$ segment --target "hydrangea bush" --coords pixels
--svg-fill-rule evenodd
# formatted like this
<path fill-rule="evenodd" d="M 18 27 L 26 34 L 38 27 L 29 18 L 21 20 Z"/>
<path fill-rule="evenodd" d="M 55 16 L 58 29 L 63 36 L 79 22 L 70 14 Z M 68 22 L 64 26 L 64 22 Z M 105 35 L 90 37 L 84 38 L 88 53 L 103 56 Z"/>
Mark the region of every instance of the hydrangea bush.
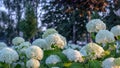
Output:
<path fill-rule="evenodd" d="M 66 38 L 64 37 L 60 34 L 54 29 L 49 29 L 43 33 L 42 38 L 38 38 L 34 40 L 33 40 L 32 44 L 30 41 L 25 41 L 24 38 L 20 37 L 15 37 L 12 41 L 13 46 L 11 47 L 7 47 L 6 43 L 0 42 L 0 68 L 120 68 L 120 52 L 116 52 L 117 48 L 116 40 L 113 38 L 119 35 L 119 26 L 116 26 L 111 29 L 111 31 L 106 30 L 106 25 L 99 19 L 94 19 L 90 21 L 89 22 L 86 26 L 89 33 L 90 32 L 97 32 L 97 34 L 95 36 L 95 41 L 97 42 L 92 42 L 88 43 L 84 46 L 80 46 L 75 44 L 68 44 Z M 102 47 L 102 44 L 106 44 L 106 46 Z M 117 41 L 119 41 L 118 39 Z"/>

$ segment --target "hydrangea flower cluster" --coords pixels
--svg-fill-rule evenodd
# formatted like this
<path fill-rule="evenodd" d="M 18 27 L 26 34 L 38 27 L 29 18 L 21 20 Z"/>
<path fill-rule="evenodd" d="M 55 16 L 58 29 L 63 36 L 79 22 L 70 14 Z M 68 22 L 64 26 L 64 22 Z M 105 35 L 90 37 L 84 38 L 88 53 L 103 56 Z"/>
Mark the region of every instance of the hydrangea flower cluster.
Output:
<path fill-rule="evenodd" d="M 83 62 L 84 61 L 80 52 L 79 51 L 68 48 L 69 49 L 63 50 L 63 52 L 61 53 L 65 54 L 70 61 L 73 61 L 78 62 L 76 61 L 80 62 Z"/>
<path fill-rule="evenodd" d="M 21 37 L 16 37 L 12 40 L 12 44 L 15 45 L 21 45 L 19 44 L 25 41 L 25 40 Z"/>
<path fill-rule="evenodd" d="M 0 50 L 4 48 L 5 47 L 7 47 L 7 44 L 3 42 L 0 42 Z"/>
<path fill-rule="evenodd" d="M 97 34 L 95 40 L 97 43 L 110 43 L 115 41 L 113 33 L 107 30 L 100 30 Z"/>
<path fill-rule="evenodd" d="M 116 66 L 120 68 L 120 58 L 115 58 L 113 62 L 113 65 Z"/>
<path fill-rule="evenodd" d="M 59 62 L 61 62 L 61 60 L 59 56 L 55 55 L 50 55 L 46 60 L 46 64 L 55 64 Z"/>
<path fill-rule="evenodd" d="M 19 46 L 15 46 L 17 51 L 21 54 L 25 54 L 26 49 L 30 46 L 31 46 L 31 43 L 29 42 L 25 42 L 21 43 Z"/>
<path fill-rule="evenodd" d="M 81 52 L 83 56 L 87 56 L 91 59 L 94 59 L 102 57 L 104 50 L 102 47 L 94 43 L 90 43 L 86 44 L 86 46 L 82 47 L 80 51 Z"/>
<path fill-rule="evenodd" d="M 51 29 L 48 29 L 43 33 L 42 38 L 45 38 L 49 35 L 56 33 L 59 33 L 53 28 L 49 28 Z"/>
<path fill-rule="evenodd" d="M 112 58 L 109 58 L 105 59 L 102 63 L 102 67 L 105 68 L 112 68 L 113 64 L 114 58 L 110 57 Z"/>
<path fill-rule="evenodd" d="M 47 43 L 45 39 L 37 39 L 33 41 L 32 44 L 32 45 L 36 45 L 43 49 L 43 50 L 47 50 L 51 48 L 51 46 Z"/>
<path fill-rule="evenodd" d="M 49 45 L 49 46 L 54 45 L 58 47 L 59 48 L 63 49 L 66 44 L 66 39 L 64 37 L 57 33 L 53 34 L 52 34 L 45 38 L 47 42 Z"/>
<path fill-rule="evenodd" d="M 102 63 L 102 67 L 105 68 L 120 68 L 120 58 L 109 58 L 105 59 Z"/>
<path fill-rule="evenodd" d="M 30 47 L 26 49 L 26 56 L 29 58 L 33 58 L 39 60 L 41 60 L 43 57 L 43 53 L 42 49 L 37 46 L 33 46 L 35 45 L 31 46 Z"/>
<path fill-rule="evenodd" d="M 86 25 L 87 31 L 91 33 L 92 32 L 99 32 L 97 31 L 102 30 L 106 29 L 106 25 L 103 23 L 104 22 L 99 19 L 93 19 L 89 21 Z"/>
<path fill-rule="evenodd" d="M 119 36 L 120 34 L 120 25 L 115 25 L 117 26 L 112 27 L 111 31 L 114 35 L 115 36 Z"/>
<path fill-rule="evenodd" d="M 70 48 L 71 48 L 75 50 L 77 49 L 78 50 L 82 49 L 81 48 L 81 46 L 74 44 L 69 44 L 64 47 L 65 49 Z"/>
<path fill-rule="evenodd" d="M 7 64 L 11 64 L 13 62 L 18 60 L 19 58 L 19 57 L 18 53 L 14 50 L 10 48 L 6 47 L 4 48 L 0 51 L 0 62 L 7 63 Z"/>
<path fill-rule="evenodd" d="M 38 60 L 34 59 L 31 59 L 27 61 L 26 66 L 28 68 L 39 68 L 40 66 L 40 64 Z"/>

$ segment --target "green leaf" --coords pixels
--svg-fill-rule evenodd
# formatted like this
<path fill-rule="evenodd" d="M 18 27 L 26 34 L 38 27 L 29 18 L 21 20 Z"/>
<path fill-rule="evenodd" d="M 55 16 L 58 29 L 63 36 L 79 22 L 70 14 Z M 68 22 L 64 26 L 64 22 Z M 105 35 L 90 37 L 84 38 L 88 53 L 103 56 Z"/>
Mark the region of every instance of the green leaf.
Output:
<path fill-rule="evenodd" d="M 90 60 L 88 63 L 89 67 L 87 68 L 101 68 L 101 64 L 100 61 L 96 60 Z"/>
<path fill-rule="evenodd" d="M 22 65 L 18 64 L 14 67 L 17 68 L 21 68 L 21 66 Z"/>
<path fill-rule="evenodd" d="M 60 63 L 54 64 L 48 64 L 48 68 L 54 67 L 58 67 L 63 68 L 63 63 L 61 61 Z"/>
<path fill-rule="evenodd" d="M 73 62 L 70 67 L 71 68 L 85 68 L 83 64 L 81 63 Z"/>

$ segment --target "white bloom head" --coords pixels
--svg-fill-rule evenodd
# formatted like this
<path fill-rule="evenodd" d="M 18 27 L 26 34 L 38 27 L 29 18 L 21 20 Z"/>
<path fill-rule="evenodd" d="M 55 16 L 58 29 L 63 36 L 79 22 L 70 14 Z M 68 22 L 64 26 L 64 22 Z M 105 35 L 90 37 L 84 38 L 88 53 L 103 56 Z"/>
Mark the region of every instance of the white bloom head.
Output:
<path fill-rule="evenodd" d="M 81 46 L 74 44 L 69 44 L 65 46 L 65 49 L 70 48 L 80 50 L 81 48 Z"/>
<path fill-rule="evenodd" d="M 105 59 L 102 63 L 102 67 L 105 68 L 120 68 L 120 58 L 109 58 Z"/>
<path fill-rule="evenodd" d="M 95 40 L 97 43 L 110 43 L 115 41 L 113 33 L 107 30 L 100 30 L 97 34 Z"/>
<path fill-rule="evenodd" d="M 115 36 L 119 36 L 120 34 L 120 25 L 119 25 L 112 27 L 111 31 L 114 35 Z"/>
<path fill-rule="evenodd" d="M 37 39 L 33 41 L 32 44 L 32 45 L 36 45 L 45 50 L 52 48 L 51 47 L 46 41 L 45 39 Z"/>
<path fill-rule="evenodd" d="M 120 68 L 120 58 L 115 58 L 113 62 L 114 67 L 115 66 L 119 66 L 119 68 Z"/>
<path fill-rule="evenodd" d="M 25 41 L 25 40 L 21 37 L 16 37 L 12 40 L 12 44 L 15 45 L 21 45 L 19 44 Z"/>
<path fill-rule="evenodd" d="M 20 49 L 25 48 L 27 48 L 32 45 L 31 44 L 30 42 L 24 42 L 20 44 L 19 47 Z"/>
<path fill-rule="evenodd" d="M 60 56 L 55 55 L 51 55 L 46 59 L 45 63 L 46 61 L 46 64 L 55 64 L 62 61 L 61 60 L 59 57 Z"/>
<path fill-rule="evenodd" d="M 0 42 L 0 50 L 4 48 L 5 47 L 7 47 L 7 44 L 3 42 Z"/>
<path fill-rule="evenodd" d="M 28 68 L 39 68 L 40 66 L 40 64 L 38 60 L 34 59 L 31 59 L 27 61 L 26 66 Z"/>
<path fill-rule="evenodd" d="M 89 21 L 86 25 L 87 31 L 90 32 L 99 32 L 97 31 L 102 30 L 106 29 L 106 27 L 105 23 L 102 23 L 104 22 L 99 19 L 93 19 Z"/>
<path fill-rule="evenodd" d="M 63 52 L 61 53 L 65 54 L 70 61 L 73 61 L 78 62 L 76 61 L 80 62 L 83 62 L 83 59 L 81 53 L 79 51 L 68 48 L 69 49 L 63 50 Z"/>
<path fill-rule="evenodd" d="M 26 52 L 26 56 L 29 58 L 33 58 L 39 60 L 41 60 L 43 57 L 43 52 L 41 48 L 37 46 L 29 46 L 31 47 L 27 48 Z"/>
<path fill-rule="evenodd" d="M 43 33 L 42 38 L 45 38 L 49 35 L 56 33 L 59 33 L 53 28 L 49 28 L 51 29 L 48 29 Z"/>
<path fill-rule="evenodd" d="M 25 53 L 26 49 L 30 46 L 31 46 L 31 43 L 29 42 L 24 42 L 22 43 L 18 46 L 16 46 L 18 52 L 23 53 Z"/>
<path fill-rule="evenodd" d="M 102 63 L 102 68 L 114 68 L 112 67 L 113 65 L 114 58 L 109 58 L 105 59 Z"/>
<path fill-rule="evenodd" d="M 4 62 L 5 63 L 10 64 L 15 61 L 19 59 L 19 57 L 18 53 L 14 50 L 10 48 L 6 47 L 7 48 L 3 48 L 0 52 L 0 62 Z"/>
<path fill-rule="evenodd" d="M 63 49 L 66 44 L 66 39 L 62 36 L 60 34 L 54 33 L 56 34 L 52 34 L 45 38 L 47 43 L 51 46 L 52 45 L 54 45 L 58 47 L 59 48 Z"/>
<path fill-rule="evenodd" d="M 83 56 L 87 56 L 92 59 L 100 58 L 103 54 L 104 50 L 102 47 L 94 43 L 88 43 L 87 45 L 82 48 L 81 48 L 80 52 L 81 52 Z"/>

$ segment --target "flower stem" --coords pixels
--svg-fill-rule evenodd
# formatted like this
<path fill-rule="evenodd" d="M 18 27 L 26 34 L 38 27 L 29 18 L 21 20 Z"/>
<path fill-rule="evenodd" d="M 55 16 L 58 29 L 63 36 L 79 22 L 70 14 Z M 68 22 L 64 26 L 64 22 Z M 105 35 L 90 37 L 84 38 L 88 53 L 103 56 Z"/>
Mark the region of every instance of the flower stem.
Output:
<path fill-rule="evenodd" d="M 8 68 L 11 68 L 10 65 L 11 64 L 8 64 Z"/>

